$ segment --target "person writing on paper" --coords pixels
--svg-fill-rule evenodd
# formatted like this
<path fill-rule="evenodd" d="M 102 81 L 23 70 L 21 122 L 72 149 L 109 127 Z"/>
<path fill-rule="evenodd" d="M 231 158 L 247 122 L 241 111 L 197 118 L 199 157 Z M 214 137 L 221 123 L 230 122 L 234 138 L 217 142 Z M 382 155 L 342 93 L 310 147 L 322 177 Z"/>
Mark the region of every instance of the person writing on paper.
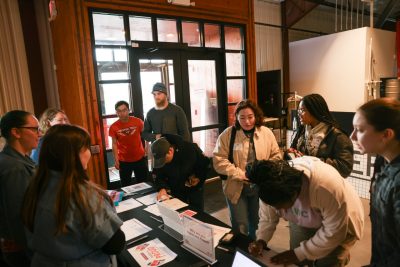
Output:
<path fill-rule="evenodd" d="M 331 114 L 324 98 L 318 94 L 312 94 L 304 96 L 299 105 L 298 112 L 298 116 L 301 124 L 295 132 L 295 136 L 291 144 L 290 148 L 286 151 L 285 155 L 292 155 L 289 157 L 299 157 L 305 155 L 314 156 L 331 165 L 338 170 L 342 177 L 346 177 L 350 175 L 353 165 L 353 146 L 351 141 L 347 135 L 341 130 L 338 124 Z"/>
<path fill-rule="evenodd" d="M 255 232 L 257 228 L 259 218 L 258 211 L 259 213 L 258 187 L 253 184 L 249 184 L 248 180 L 245 176 L 245 165 L 255 160 L 270 159 L 281 159 L 281 155 L 278 144 L 272 131 L 263 125 L 263 114 L 259 107 L 251 100 L 243 100 L 235 106 L 235 121 L 233 126 L 229 127 L 222 132 L 218 138 L 213 153 L 213 162 L 215 170 L 222 175 L 226 175 L 227 179 L 222 181 L 223 189 L 229 209 L 233 232 L 248 235 L 253 239 L 255 238 Z M 230 156 L 233 158 L 231 163 Z"/>
<path fill-rule="evenodd" d="M 375 163 L 371 186 L 370 211 L 372 234 L 372 254 L 370 266 L 399 266 L 400 262 L 400 101 L 389 98 L 379 98 L 381 99 L 372 100 L 362 105 L 357 111 L 353 120 L 354 130 L 350 137 L 363 155 L 365 153 L 377 154 L 378 156 Z"/>
<path fill-rule="evenodd" d="M 304 156 L 290 162 L 282 161 L 259 161 L 247 167 L 247 177 L 260 188 L 260 220 L 257 232 L 257 240 L 249 245 L 249 251 L 254 255 L 259 255 L 272 237 L 280 217 L 302 227 L 302 232 L 290 232 L 290 249 L 275 256 L 271 259 L 274 264 L 301 264 L 304 260 L 314 261 L 313 266 L 345 266 L 350 260 L 349 249 L 362 237 L 364 222 L 364 215 L 362 203 L 351 184 L 344 180 L 335 168 L 314 157 Z"/>
<path fill-rule="evenodd" d="M 209 166 L 210 160 L 203 153 L 197 144 L 185 141 L 180 136 L 166 134 L 151 144 L 151 150 L 154 158 L 153 165 L 153 176 L 158 193 L 157 200 L 167 198 L 170 191 L 172 195 L 202 211 L 204 207 L 203 198 L 203 186 Z"/>
<path fill-rule="evenodd" d="M 34 253 L 31 266 L 35 267 L 68 266 L 75 267 L 92 266 L 105 267 L 116 266 L 115 255 L 122 251 L 125 246 L 125 236 L 120 228 L 123 223 L 116 213 L 111 199 L 100 187 L 90 181 L 86 171 L 91 156 L 90 149 L 90 137 L 86 130 L 72 125 L 55 125 L 49 129 L 44 138 L 39 159 L 39 166 L 36 174 L 30 183 L 25 195 L 22 207 L 22 219 L 29 233 L 29 246 Z"/>

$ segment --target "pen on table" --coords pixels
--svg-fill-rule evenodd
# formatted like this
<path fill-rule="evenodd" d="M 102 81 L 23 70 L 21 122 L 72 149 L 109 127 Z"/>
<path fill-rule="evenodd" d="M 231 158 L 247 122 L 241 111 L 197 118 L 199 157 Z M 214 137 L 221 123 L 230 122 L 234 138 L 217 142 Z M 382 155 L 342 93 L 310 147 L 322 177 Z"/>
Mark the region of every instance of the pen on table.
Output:
<path fill-rule="evenodd" d="M 161 223 L 163 223 L 163 221 L 155 217 L 150 215 L 151 218 Z"/>
<path fill-rule="evenodd" d="M 147 238 L 148 236 L 149 235 L 144 235 L 144 236 L 137 238 L 126 243 L 126 246 L 129 246 L 137 242 Z"/>
<path fill-rule="evenodd" d="M 230 252 L 230 250 L 224 247 L 218 245 L 217 248 L 218 248 L 226 252 Z"/>

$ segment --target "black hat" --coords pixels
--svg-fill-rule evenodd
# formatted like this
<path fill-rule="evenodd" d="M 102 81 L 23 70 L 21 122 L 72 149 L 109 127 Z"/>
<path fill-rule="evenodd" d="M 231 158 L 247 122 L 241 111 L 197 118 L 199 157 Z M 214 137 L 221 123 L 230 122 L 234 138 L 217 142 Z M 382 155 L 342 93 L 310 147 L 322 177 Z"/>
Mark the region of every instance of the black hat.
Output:
<path fill-rule="evenodd" d="M 171 147 L 170 143 L 168 142 L 166 138 L 162 137 L 152 143 L 151 148 L 152 153 L 154 158 L 153 164 L 153 168 L 160 168 L 164 166 L 165 164 L 165 157 L 168 152 L 170 147 Z"/>
<path fill-rule="evenodd" d="M 158 83 L 154 84 L 152 91 L 153 94 L 156 91 L 161 92 L 165 94 L 167 94 L 167 90 L 165 85 L 162 83 Z"/>

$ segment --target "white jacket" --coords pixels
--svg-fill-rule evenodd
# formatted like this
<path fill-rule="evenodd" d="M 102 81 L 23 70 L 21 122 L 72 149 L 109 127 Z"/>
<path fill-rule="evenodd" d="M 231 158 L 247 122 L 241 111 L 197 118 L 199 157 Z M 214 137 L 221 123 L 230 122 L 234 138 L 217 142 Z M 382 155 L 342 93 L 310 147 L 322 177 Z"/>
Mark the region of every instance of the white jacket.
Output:
<path fill-rule="evenodd" d="M 232 131 L 232 127 L 229 127 L 223 131 L 218 138 L 213 153 L 213 164 L 217 173 L 224 174 L 228 176 L 227 180 L 223 181 L 223 189 L 226 197 L 235 205 L 240 197 L 243 186 L 243 182 L 242 182 L 233 178 L 245 177 L 245 168 L 247 161 L 249 146 L 249 140 L 241 129 L 236 131 L 236 135 L 233 150 L 233 158 L 234 164 L 228 160 L 230 136 Z M 281 159 L 281 154 L 274 135 L 271 130 L 266 127 L 262 126 L 260 127 L 256 127 L 253 138 L 256 156 L 256 160 Z"/>
<path fill-rule="evenodd" d="M 309 195 L 310 205 L 313 210 L 321 213 L 322 217 L 322 225 L 318 230 L 313 237 L 300 243 L 300 246 L 294 249 L 295 254 L 300 261 L 306 259 L 313 260 L 321 258 L 327 255 L 343 242 L 348 234 L 352 235 L 359 239 L 362 237 L 364 222 L 364 213 L 361 201 L 353 187 L 338 173 L 336 169 L 314 157 L 304 156 L 293 160 L 294 167 L 299 170 L 304 171 L 305 176 L 309 179 Z M 266 204 L 260 200 L 260 207 L 259 214 L 260 220 L 256 234 L 258 239 L 262 239 L 268 243 L 272 237 L 280 218 L 279 212 L 274 208 Z"/>

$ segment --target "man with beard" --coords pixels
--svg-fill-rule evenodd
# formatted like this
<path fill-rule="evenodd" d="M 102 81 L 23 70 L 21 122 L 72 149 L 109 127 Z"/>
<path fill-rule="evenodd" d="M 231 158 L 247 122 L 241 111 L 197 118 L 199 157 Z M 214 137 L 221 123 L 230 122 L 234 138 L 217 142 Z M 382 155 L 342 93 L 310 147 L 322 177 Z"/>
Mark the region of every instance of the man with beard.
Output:
<path fill-rule="evenodd" d="M 189 132 L 188 127 L 186 116 L 182 108 L 174 104 L 169 103 L 167 89 L 163 83 L 156 83 L 153 87 L 152 92 L 155 102 L 155 107 L 149 110 L 146 117 L 144 124 L 144 129 L 142 133 L 142 137 L 147 141 L 152 142 L 161 137 L 162 134 L 171 134 L 180 135 L 186 142 L 191 140 Z"/>

